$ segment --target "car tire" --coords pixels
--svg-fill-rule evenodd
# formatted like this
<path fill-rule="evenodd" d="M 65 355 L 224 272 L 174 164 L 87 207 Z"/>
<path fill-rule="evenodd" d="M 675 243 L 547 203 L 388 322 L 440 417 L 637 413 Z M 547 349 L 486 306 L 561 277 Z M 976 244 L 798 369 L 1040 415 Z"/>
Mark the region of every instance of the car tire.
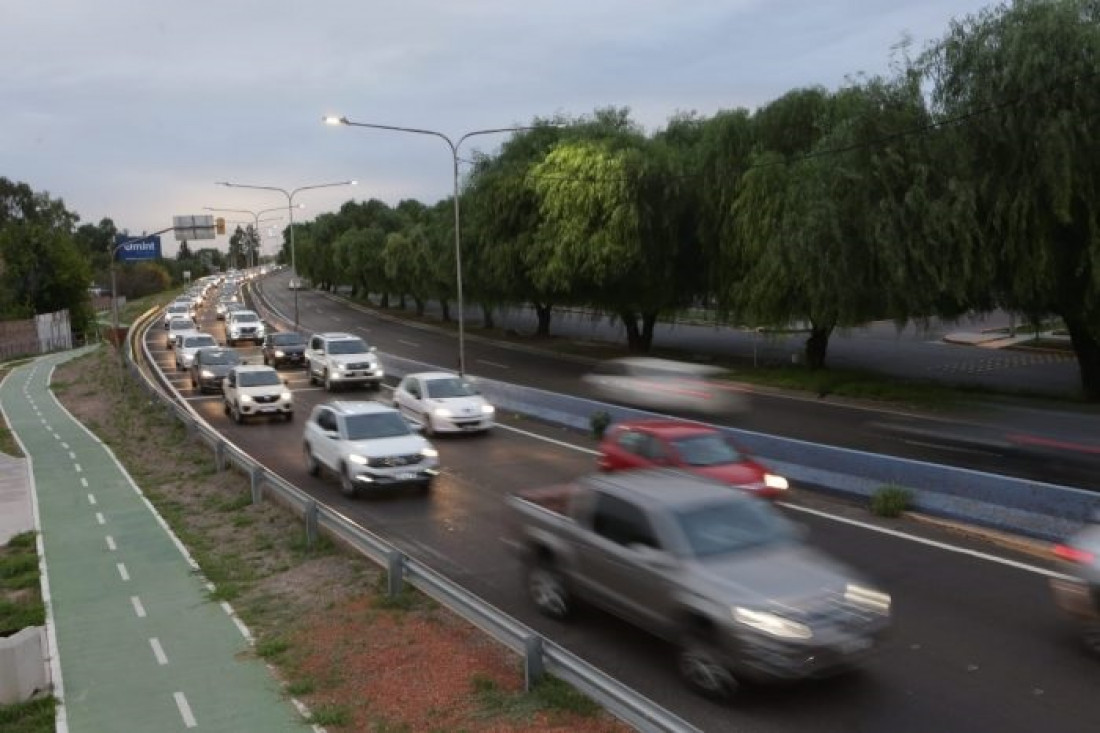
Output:
<path fill-rule="evenodd" d="M 424 414 L 423 432 L 426 437 L 433 437 L 436 435 L 436 431 L 434 429 L 430 415 Z"/>
<path fill-rule="evenodd" d="M 316 385 L 316 378 L 314 372 L 313 372 L 311 363 L 308 360 L 306 363 L 306 369 L 309 380 L 309 384 L 312 386 Z"/>
<path fill-rule="evenodd" d="M 268 357 L 265 353 L 263 356 L 263 364 L 265 365 L 269 365 L 269 361 Z"/>
<path fill-rule="evenodd" d="M 244 421 L 244 416 L 240 408 L 239 404 L 234 403 L 232 410 L 232 418 L 236 424 L 242 424 Z"/>
<path fill-rule="evenodd" d="M 419 488 L 422 495 L 428 495 L 432 492 L 433 486 L 433 480 L 428 480 L 422 484 Z"/>
<path fill-rule="evenodd" d="M 229 402 L 227 400 L 223 400 L 223 409 L 224 413 L 227 417 L 231 417 L 231 411 Z"/>
<path fill-rule="evenodd" d="M 527 571 L 526 585 L 529 596 L 539 612 L 548 617 L 559 621 L 567 619 L 573 613 L 573 602 L 562 575 L 549 560 L 538 560 L 529 565 Z"/>
<path fill-rule="evenodd" d="M 339 476 L 341 493 L 345 496 L 350 498 L 355 496 L 356 492 L 356 488 L 349 471 L 344 463 L 341 463 Z"/>
<path fill-rule="evenodd" d="M 696 692 L 710 699 L 725 700 L 731 697 L 736 691 L 739 685 L 733 675 L 721 662 L 714 651 L 715 644 L 708 634 L 698 630 L 685 632 L 678 645 L 677 658 L 678 671 L 686 683 Z"/>
<path fill-rule="evenodd" d="M 327 367 L 323 373 L 323 386 L 326 392 L 334 392 L 335 385 L 330 378 L 330 375 Z"/>
<path fill-rule="evenodd" d="M 305 467 L 308 474 L 312 476 L 318 476 L 320 472 L 320 464 L 312 453 L 310 446 L 305 444 L 304 449 Z"/>
<path fill-rule="evenodd" d="M 294 413 L 292 412 L 288 412 L 284 414 L 286 418 L 284 418 L 286 422 L 291 422 L 293 421 Z"/>

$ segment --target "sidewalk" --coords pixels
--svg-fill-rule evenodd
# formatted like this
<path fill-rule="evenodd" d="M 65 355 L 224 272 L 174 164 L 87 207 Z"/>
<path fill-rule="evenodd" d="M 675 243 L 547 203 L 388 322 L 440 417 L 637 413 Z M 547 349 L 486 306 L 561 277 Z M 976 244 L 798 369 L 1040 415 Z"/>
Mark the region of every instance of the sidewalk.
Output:
<path fill-rule="evenodd" d="M 28 459 L 0 461 L 0 499 L 4 514 L 0 533 L 27 530 L 24 510 L 29 504 L 43 542 L 43 589 L 46 596 L 54 692 L 59 700 L 57 733 L 146 733 L 150 731 L 300 731 L 308 729 L 263 663 L 252 655 L 246 630 L 226 603 L 214 603 L 196 565 L 110 450 L 64 409 L 47 388 L 52 366 L 80 354 L 83 350 L 46 356 L 12 371 L 0 386 L 0 408 Z"/>

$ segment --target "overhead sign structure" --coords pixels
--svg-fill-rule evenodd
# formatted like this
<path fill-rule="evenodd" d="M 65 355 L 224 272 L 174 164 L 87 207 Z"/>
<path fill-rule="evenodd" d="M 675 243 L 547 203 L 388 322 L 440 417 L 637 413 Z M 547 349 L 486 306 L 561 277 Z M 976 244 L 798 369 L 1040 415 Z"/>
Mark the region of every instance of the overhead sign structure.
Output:
<path fill-rule="evenodd" d="M 196 215 L 192 216 L 173 216 L 173 225 L 176 241 L 184 241 L 210 239 L 215 239 L 215 224 L 214 217 L 210 215 Z"/>
<path fill-rule="evenodd" d="M 127 262 L 159 259 L 161 255 L 161 239 L 159 235 L 152 235 L 135 239 L 125 235 L 117 235 L 115 240 L 117 249 L 117 260 Z"/>

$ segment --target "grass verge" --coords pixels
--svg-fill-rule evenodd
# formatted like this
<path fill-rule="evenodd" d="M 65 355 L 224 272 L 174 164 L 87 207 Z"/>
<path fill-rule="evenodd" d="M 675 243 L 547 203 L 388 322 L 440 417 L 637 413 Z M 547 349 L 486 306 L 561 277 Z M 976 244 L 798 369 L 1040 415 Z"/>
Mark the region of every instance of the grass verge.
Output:
<path fill-rule="evenodd" d="M 41 626 L 45 624 L 45 610 L 40 591 L 38 563 L 34 532 L 26 532 L 15 536 L 0 551 L 0 636 L 9 636 L 28 626 Z"/>

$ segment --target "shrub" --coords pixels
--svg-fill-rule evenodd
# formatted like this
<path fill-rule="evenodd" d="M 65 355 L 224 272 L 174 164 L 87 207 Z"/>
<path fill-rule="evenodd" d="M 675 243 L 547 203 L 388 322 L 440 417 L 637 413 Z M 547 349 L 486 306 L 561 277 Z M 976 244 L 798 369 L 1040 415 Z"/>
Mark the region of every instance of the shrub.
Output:
<path fill-rule="evenodd" d="M 912 492 L 905 488 L 893 485 L 888 485 L 880 488 L 871 496 L 871 510 L 874 515 L 893 518 L 899 516 L 909 509 L 912 497 Z"/>
<path fill-rule="evenodd" d="M 611 417 L 608 412 L 601 410 L 593 413 L 590 417 L 590 426 L 592 434 L 597 440 L 602 439 L 611 422 Z"/>

